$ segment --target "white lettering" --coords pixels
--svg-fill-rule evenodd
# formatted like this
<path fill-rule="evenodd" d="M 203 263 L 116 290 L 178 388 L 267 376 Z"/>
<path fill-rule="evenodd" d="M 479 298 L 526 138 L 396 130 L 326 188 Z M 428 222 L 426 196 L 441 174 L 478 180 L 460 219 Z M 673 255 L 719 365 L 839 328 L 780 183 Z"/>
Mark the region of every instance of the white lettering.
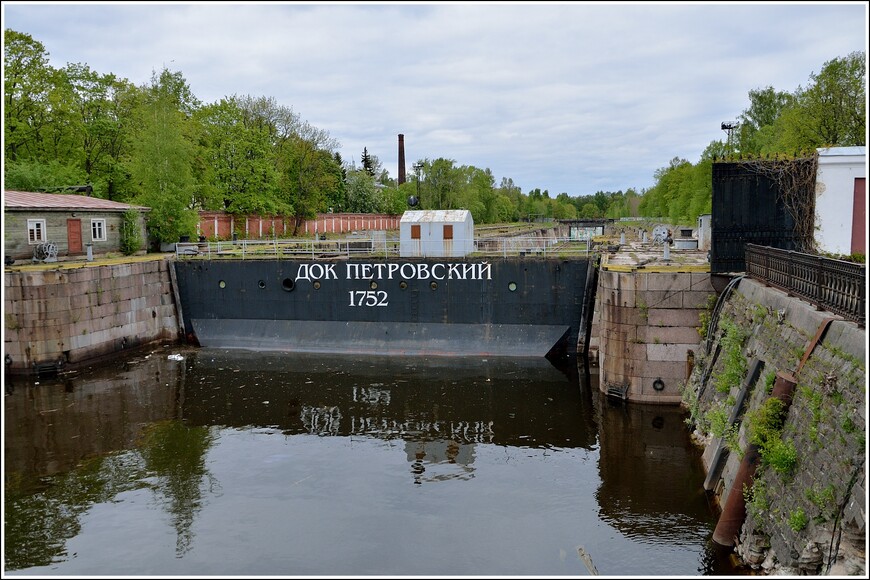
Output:
<path fill-rule="evenodd" d="M 297 272 L 296 280 L 310 280 L 309 271 L 309 264 L 301 264 Z"/>
<path fill-rule="evenodd" d="M 417 272 L 419 280 L 426 280 L 429 276 L 429 265 L 424 263 L 417 264 Z"/>
<path fill-rule="evenodd" d="M 414 279 L 416 274 L 416 269 L 414 264 L 410 264 L 406 263 L 401 265 L 401 268 L 400 272 L 402 277 L 406 279 Z M 406 272 L 406 267 L 410 268 L 410 273 Z"/>
<path fill-rule="evenodd" d="M 346 266 L 346 279 L 359 279 L 358 268 L 358 264 L 347 263 Z"/>
<path fill-rule="evenodd" d="M 465 279 L 459 269 L 459 264 L 452 264 L 449 266 L 448 279 L 460 279 L 464 280 Z"/>
<path fill-rule="evenodd" d="M 356 307 L 364 306 L 368 307 L 385 307 L 389 305 L 388 299 L 388 295 L 386 291 L 364 291 L 358 290 L 356 291 L 348 291 L 349 297 L 349 307 Z"/>
<path fill-rule="evenodd" d="M 445 265 L 440 263 L 437 263 L 432 265 L 431 272 L 432 277 L 438 280 L 444 280 L 445 276 L 444 275 L 438 276 L 436 273 L 436 269 L 439 268 L 444 271 Z"/>
<path fill-rule="evenodd" d="M 483 263 L 478 265 L 479 274 L 477 279 L 482 280 L 491 280 L 491 264 L 487 263 Z"/>

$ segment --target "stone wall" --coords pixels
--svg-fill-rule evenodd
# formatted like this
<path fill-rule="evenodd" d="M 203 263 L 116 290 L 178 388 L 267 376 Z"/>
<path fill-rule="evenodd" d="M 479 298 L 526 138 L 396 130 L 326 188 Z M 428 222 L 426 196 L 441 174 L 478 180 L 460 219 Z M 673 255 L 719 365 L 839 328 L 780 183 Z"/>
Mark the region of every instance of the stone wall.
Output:
<path fill-rule="evenodd" d="M 131 347 L 161 340 L 177 340 L 179 326 L 169 272 L 170 264 L 165 258 L 106 265 L 86 265 L 70 268 L 5 270 L 4 275 L 4 342 L 7 372 L 27 373 L 53 365 L 58 367 L 90 361 Z"/>
<path fill-rule="evenodd" d="M 865 571 L 866 330 L 752 279 L 742 278 L 734 291 L 726 294 L 711 323 L 709 349 L 701 348 L 683 399 L 690 411 L 696 439 L 705 447 L 704 459 L 708 474 L 708 486 L 724 508 L 730 508 L 730 494 L 743 494 L 731 499 L 743 509 L 738 512 L 744 519 L 732 546 L 744 562 L 766 573 L 813 575 L 863 575 Z M 760 413 L 779 377 L 791 377 L 796 384 L 783 423 L 775 437 L 757 438 L 762 431 Z M 765 440 L 748 489 L 732 489 L 744 455 Z M 762 365 L 757 382 L 751 383 L 746 378 L 754 360 Z M 741 387 L 747 383 L 748 394 L 741 399 Z M 721 455 L 711 452 L 719 447 L 724 451 Z M 734 423 L 721 420 L 733 416 Z"/>
<path fill-rule="evenodd" d="M 711 284 L 709 273 L 661 271 L 636 269 L 628 272 L 612 271 L 601 268 L 596 296 L 596 325 L 598 336 L 598 362 L 600 369 L 600 387 L 603 392 L 613 389 L 622 391 L 625 399 L 639 402 L 677 404 L 681 402 L 681 388 L 685 383 L 693 366 L 694 355 L 700 344 L 699 328 L 701 313 L 706 312 L 710 298 L 716 294 Z"/>

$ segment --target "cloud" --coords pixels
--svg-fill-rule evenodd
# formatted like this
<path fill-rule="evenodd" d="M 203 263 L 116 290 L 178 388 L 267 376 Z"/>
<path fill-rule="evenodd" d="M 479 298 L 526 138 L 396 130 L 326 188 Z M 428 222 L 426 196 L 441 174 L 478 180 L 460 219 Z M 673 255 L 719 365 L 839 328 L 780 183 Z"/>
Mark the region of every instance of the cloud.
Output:
<path fill-rule="evenodd" d="M 653 186 L 655 171 L 677 156 L 695 162 L 710 141 L 725 139 L 719 123 L 735 119 L 748 105 L 748 91 L 767 86 L 792 92 L 828 61 L 866 48 L 867 7 L 864 3 L 776 4 L 521 3 L 345 4 L 24 4 L 9 2 L 3 4 L 5 27 L 29 34 L 45 45 L 55 68 L 76 61 L 143 85 L 163 66 L 182 73 L 196 96 L 206 104 L 234 94 L 272 97 L 339 141 L 343 159 L 359 162 L 363 148 L 376 155 L 393 177 L 398 176 L 397 134 L 404 133 L 407 166 L 419 159 L 451 158 L 458 164 L 491 169 L 496 178 L 509 177 L 526 192 L 534 188 L 579 195 Z"/>

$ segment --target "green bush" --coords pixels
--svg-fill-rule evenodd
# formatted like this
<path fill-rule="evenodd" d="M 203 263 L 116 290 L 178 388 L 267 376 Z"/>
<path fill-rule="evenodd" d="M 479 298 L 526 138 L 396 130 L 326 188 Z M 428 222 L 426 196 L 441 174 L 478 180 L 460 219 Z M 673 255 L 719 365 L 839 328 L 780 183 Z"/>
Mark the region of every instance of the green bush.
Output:
<path fill-rule="evenodd" d="M 748 413 L 748 422 L 749 440 L 758 447 L 763 462 L 782 475 L 787 475 L 791 473 L 797 464 L 797 452 L 793 443 L 782 439 L 781 434 L 786 416 L 785 404 L 778 398 L 769 398 L 758 408 Z"/>
<path fill-rule="evenodd" d="M 809 522 L 809 518 L 808 517 L 802 508 L 798 508 L 798 509 L 791 513 L 789 517 L 789 525 L 795 532 L 799 532 L 806 528 Z"/>
<path fill-rule="evenodd" d="M 743 345 L 747 337 L 747 332 L 727 318 L 723 318 L 721 322 L 723 333 L 720 343 L 722 347 L 722 356 L 724 360 L 724 368 L 713 377 L 716 390 L 722 393 L 727 393 L 734 387 L 739 387 L 747 371 L 748 365 L 743 353 Z"/>
<path fill-rule="evenodd" d="M 138 210 L 132 209 L 127 209 L 122 216 L 120 236 L 120 250 L 125 255 L 131 255 L 142 249 L 143 242 L 139 222 L 140 219 Z"/>

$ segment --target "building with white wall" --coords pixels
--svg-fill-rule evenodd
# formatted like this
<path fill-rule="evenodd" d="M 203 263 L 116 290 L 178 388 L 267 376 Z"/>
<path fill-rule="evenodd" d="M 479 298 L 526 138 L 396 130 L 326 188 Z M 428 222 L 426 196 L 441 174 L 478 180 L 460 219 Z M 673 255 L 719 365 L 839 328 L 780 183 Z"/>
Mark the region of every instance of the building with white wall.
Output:
<path fill-rule="evenodd" d="M 818 148 L 818 161 L 816 181 L 816 229 L 815 240 L 819 251 L 845 255 L 856 253 L 866 254 L 866 148 L 862 146 Z"/>
<path fill-rule="evenodd" d="M 400 222 L 400 257 L 461 257 L 474 252 L 474 225 L 471 212 L 467 210 L 409 210 L 404 212 Z"/>

